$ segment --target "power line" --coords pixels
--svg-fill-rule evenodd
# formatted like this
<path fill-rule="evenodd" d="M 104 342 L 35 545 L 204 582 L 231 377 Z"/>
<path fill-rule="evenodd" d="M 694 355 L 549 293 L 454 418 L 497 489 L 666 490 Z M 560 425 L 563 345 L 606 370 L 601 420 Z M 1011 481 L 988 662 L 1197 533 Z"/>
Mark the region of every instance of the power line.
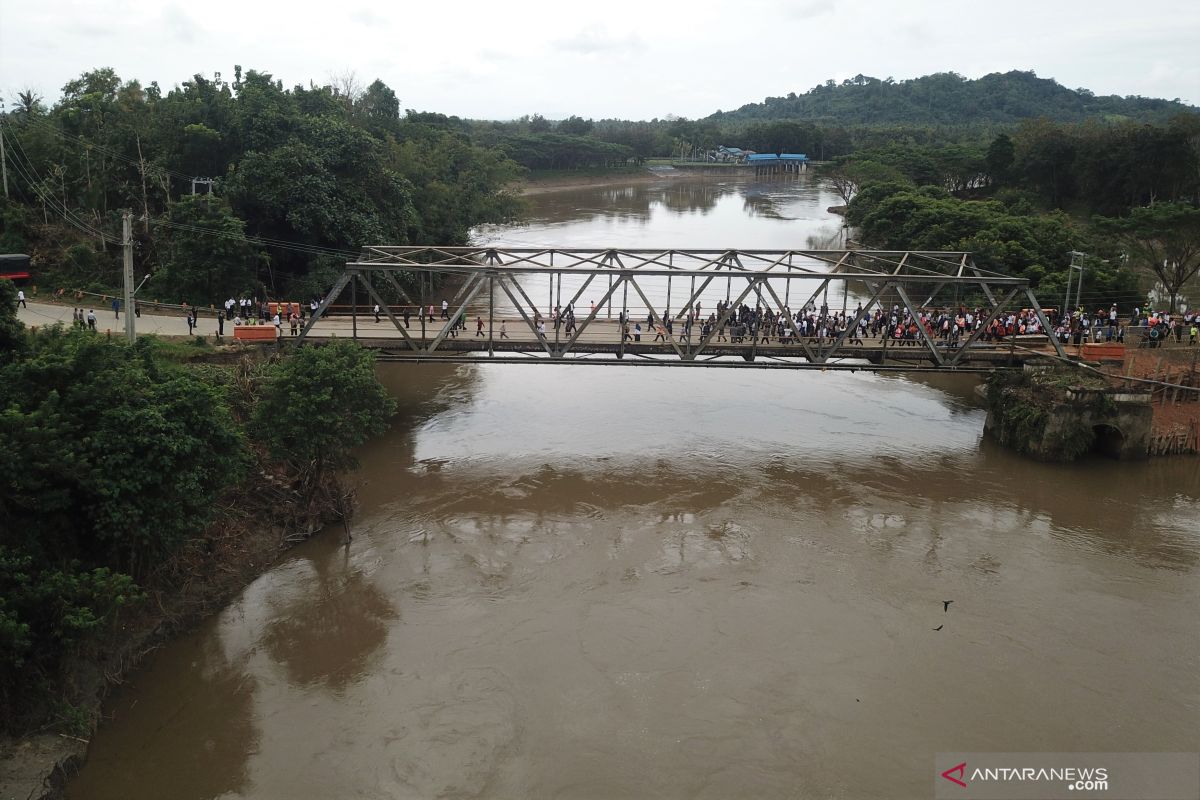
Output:
<path fill-rule="evenodd" d="M 359 251 L 295 243 L 271 238 L 240 235 L 222 231 L 163 220 L 150 220 L 151 224 L 233 239 L 237 239 L 262 246 L 291 250 L 312 255 L 334 255 L 342 257 L 354 257 Z M 141 168 L 144 162 L 126 156 L 105 146 L 87 141 L 81 137 L 63 131 L 48 121 L 38 118 L 30 117 L 26 119 L 31 123 L 43 127 L 63 139 L 87 148 L 91 148 L 137 167 Z M 154 170 L 173 177 L 192 185 L 194 177 L 175 172 L 164 167 L 151 165 L 146 167 L 147 170 Z M 27 160 L 32 170 L 32 160 L 26 155 Z"/>
<path fill-rule="evenodd" d="M 301 244 L 265 237 L 246 236 L 223 231 L 164 220 L 150 220 L 150 224 L 243 241 L 262 246 L 290 250 L 311 255 L 332 255 L 342 257 L 354 257 L 358 251 Z M 39 175 L 35 182 L 27 174 L 23 175 L 40 199 L 78 228 L 113 244 L 120 244 L 116 239 L 93 228 L 41 188 Z M 64 139 L 73 141 L 86 147 L 91 147 L 140 168 L 141 162 L 124 156 L 103 146 L 86 142 L 82 138 L 67 134 L 53 126 L 40 120 L 32 120 L 37 124 L 47 128 Z M 37 172 L 20 142 L 14 136 L 14 141 L 21 149 L 27 164 L 27 169 L 36 176 Z M 155 166 L 159 171 L 191 183 L 194 178 Z"/>
<path fill-rule="evenodd" d="M 41 177 L 33 166 L 19 141 L 14 138 L 14 142 L 20 151 L 20 157 L 25 159 L 24 166 L 20 161 L 16 150 L 13 151 L 11 161 L 15 171 L 23 178 L 42 203 L 54 210 L 56 214 L 63 217 L 67 222 L 90 236 L 95 236 L 108 243 L 117 244 L 117 240 L 80 217 L 46 190 Z"/>
<path fill-rule="evenodd" d="M 141 168 L 143 162 L 123 154 L 104 145 L 85 140 L 83 137 L 67 133 L 48 121 L 41 118 L 27 116 L 23 117 L 27 122 L 41 127 L 53 133 L 63 139 L 77 144 L 87 149 L 93 149 L 134 166 Z M 148 168 L 191 184 L 193 176 L 184 175 L 157 165 L 152 165 Z"/>
<path fill-rule="evenodd" d="M 151 225 L 201 234 L 215 236 L 262 246 L 290 250 L 310 255 L 323 255 L 345 257 L 353 257 L 358 254 L 358 250 L 345 250 L 314 245 L 299 244 L 271 238 L 246 235 L 183 223 L 178 223 L 162 219 L 150 220 Z"/>
<path fill-rule="evenodd" d="M 21 154 L 26 162 L 24 166 L 18 161 L 15 150 L 12 162 L 14 168 L 25 180 L 40 200 L 51 208 L 68 222 L 82 231 L 92 236 L 96 236 L 109 243 L 117 243 L 115 239 L 101 230 L 94 227 L 87 221 L 73 212 L 63 203 L 46 190 L 42 180 L 18 141 L 17 145 L 21 150 Z"/>

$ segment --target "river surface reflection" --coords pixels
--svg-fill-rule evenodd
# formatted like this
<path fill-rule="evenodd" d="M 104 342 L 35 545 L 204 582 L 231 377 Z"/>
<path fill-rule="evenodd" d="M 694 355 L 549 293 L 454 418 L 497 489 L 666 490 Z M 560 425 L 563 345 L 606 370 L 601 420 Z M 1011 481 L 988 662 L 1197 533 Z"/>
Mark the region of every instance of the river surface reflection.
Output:
<path fill-rule="evenodd" d="M 71 798 L 928 797 L 936 751 L 1193 751 L 1200 736 L 1200 576 L 1200 465 L 1170 458 L 1132 466 L 1096 460 L 1065 468 L 1023 460 L 981 438 L 983 418 L 968 377 L 518 365 L 384 365 L 379 373 L 402 406 L 391 432 L 363 449 L 354 540 L 342 548 L 338 529 L 295 550 L 199 630 L 157 652 L 111 702 Z M 709 200 L 665 199 L 677 186 L 592 191 L 538 196 L 543 221 L 507 234 L 605 242 L 607 226 L 639 225 L 647 246 L 679 245 L 656 227 L 659 217 L 700 226 L 731 202 L 746 227 L 730 246 L 758 246 L 787 227 L 819 228 L 826 198 L 810 187 L 780 186 L 775 216 L 751 211 L 748 183 Z"/>

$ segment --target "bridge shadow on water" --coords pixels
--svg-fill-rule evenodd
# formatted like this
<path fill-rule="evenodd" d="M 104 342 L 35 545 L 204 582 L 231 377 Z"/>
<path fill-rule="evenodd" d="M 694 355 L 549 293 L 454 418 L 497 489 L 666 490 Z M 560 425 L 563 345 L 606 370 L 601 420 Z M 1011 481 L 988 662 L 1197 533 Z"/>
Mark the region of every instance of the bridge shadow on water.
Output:
<path fill-rule="evenodd" d="M 628 510 L 717 516 L 725 509 L 770 505 L 781 520 L 839 516 L 857 508 L 894 508 L 958 515 L 983 534 L 1052 536 L 1065 544 L 1127 558 L 1147 566 L 1190 570 L 1197 561 L 1200 542 L 1188 528 L 1187 503 L 1200 503 L 1200 475 L 1196 466 L 1169 459 L 1130 464 L 1094 459 L 1071 465 L 1040 464 L 1012 453 L 982 435 L 983 414 L 972 377 L 948 375 L 852 376 L 812 375 L 803 380 L 782 380 L 783 394 L 776 398 L 769 382 L 757 387 L 759 400 L 742 411 L 712 409 L 710 399 L 687 401 L 693 389 L 672 374 L 665 389 L 627 376 L 599 389 L 590 384 L 572 387 L 572 368 L 448 367 L 438 366 L 421 389 L 413 379 L 422 373 L 400 367 L 386 382 L 402 395 L 402 416 L 392 434 L 364 449 L 361 496 L 366 517 L 395 508 L 411 520 L 480 519 L 590 519 Z M 789 412 L 789 385 L 825 393 Z M 1178 496 L 1181 468 L 1197 474 L 1192 495 Z M 868 416 L 850 401 L 863 393 L 874 420 L 863 435 Z M 741 382 L 706 379 L 697 386 L 731 385 L 736 396 Z M 784 425 L 780 414 L 799 414 L 797 426 Z M 1158 518 L 1146 520 L 1147 508 L 1159 509 Z M 1179 507 L 1177 518 L 1160 509 Z M 607 398 L 624 398 L 612 409 Z"/>

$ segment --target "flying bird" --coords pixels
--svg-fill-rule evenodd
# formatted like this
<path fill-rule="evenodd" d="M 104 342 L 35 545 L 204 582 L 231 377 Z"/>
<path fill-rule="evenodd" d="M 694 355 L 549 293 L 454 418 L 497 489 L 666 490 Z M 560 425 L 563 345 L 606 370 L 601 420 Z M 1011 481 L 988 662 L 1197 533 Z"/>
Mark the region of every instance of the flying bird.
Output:
<path fill-rule="evenodd" d="M 944 612 L 948 612 L 948 608 L 951 603 L 955 601 L 951 600 L 943 600 L 944 610 Z"/>
<path fill-rule="evenodd" d="M 935 631 L 939 631 L 943 629 L 944 625 L 945 624 L 941 625 L 931 630 Z"/>

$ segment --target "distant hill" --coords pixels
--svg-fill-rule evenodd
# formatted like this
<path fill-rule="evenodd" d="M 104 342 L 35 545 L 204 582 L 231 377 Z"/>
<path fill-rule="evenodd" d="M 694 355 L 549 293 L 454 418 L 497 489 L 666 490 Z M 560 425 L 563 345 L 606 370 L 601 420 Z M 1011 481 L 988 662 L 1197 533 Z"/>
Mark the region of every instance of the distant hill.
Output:
<path fill-rule="evenodd" d="M 897 82 L 859 75 L 838 84 L 831 80 L 802 94 L 766 98 L 765 102 L 748 104 L 731 112 L 717 112 L 708 119 L 725 122 L 792 119 L 848 124 L 948 124 L 1011 123 L 1028 118 L 1044 117 L 1063 122 L 1077 122 L 1088 118 L 1123 119 L 1160 122 L 1182 112 L 1197 113 L 1200 109 L 1177 101 L 1141 97 L 1097 96 L 1085 89 L 1070 90 L 1051 79 L 1039 78 L 1034 72 L 1012 71 L 1005 73 L 992 73 L 973 81 L 955 73 L 940 73 Z"/>

